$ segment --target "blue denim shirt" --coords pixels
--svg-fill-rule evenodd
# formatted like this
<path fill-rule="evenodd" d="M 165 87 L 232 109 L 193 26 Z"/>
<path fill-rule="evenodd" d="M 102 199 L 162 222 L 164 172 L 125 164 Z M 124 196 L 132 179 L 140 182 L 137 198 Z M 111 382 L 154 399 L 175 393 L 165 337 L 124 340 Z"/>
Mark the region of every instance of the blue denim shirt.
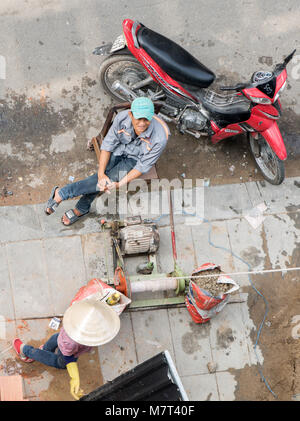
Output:
<path fill-rule="evenodd" d="M 166 123 L 157 116 L 155 114 L 153 117 L 148 128 L 140 135 L 136 136 L 128 110 L 125 110 L 118 113 L 115 118 L 112 125 L 104 139 L 101 146 L 101 150 L 112 152 L 115 156 L 119 156 L 123 155 L 136 160 L 135 169 L 142 173 L 147 173 L 157 161 L 166 146 L 170 132 Z"/>

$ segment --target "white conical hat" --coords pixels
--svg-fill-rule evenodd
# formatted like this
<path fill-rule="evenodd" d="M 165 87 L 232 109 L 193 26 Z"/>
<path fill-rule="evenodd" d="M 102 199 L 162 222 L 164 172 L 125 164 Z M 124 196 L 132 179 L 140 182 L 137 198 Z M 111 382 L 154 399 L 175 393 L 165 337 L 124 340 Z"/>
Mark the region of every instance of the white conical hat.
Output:
<path fill-rule="evenodd" d="M 92 346 L 97 346 L 102 345 L 112 340 L 117 334 L 120 328 L 120 319 L 116 312 L 108 305 L 104 302 L 89 300 L 81 300 L 83 301 L 74 302 L 66 311 L 63 318 L 63 326 L 68 336 L 76 342 L 83 345 Z"/>

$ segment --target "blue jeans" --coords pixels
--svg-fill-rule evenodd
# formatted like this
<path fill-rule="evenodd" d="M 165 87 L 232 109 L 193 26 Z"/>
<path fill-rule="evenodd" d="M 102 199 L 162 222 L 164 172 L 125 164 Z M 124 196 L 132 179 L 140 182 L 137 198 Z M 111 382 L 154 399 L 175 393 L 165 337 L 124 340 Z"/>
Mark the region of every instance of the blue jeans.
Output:
<path fill-rule="evenodd" d="M 48 341 L 44 344 L 42 349 L 35 348 L 29 345 L 24 345 L 23 350 L 24 355 L 30 358 L 40 362 L 46 365 L 61 369 L 66 369 L 66 363 L 62 353 L 61 352 L 58 347 L 57 341 L 58 333 L 51 336 Z"/>
<path fill-rule="evenodd" d="M 82 196 L 75 206 L 78 211 L 82 214 L 89 212 L 92 203 L 99 193 L 99 188 L 97 187 L 98 179 L 98 173 L 95 174 L 77 182 L 69 184 L 59 189 L 59 194 L 63 201 L 78 196 Z M 114 156 L 112 153 L 110 159 L 106 168 L 105 173 L 111 181 L 120 181 L 136 164 L 136 160 L 134 159 L 123 156 Z"/>

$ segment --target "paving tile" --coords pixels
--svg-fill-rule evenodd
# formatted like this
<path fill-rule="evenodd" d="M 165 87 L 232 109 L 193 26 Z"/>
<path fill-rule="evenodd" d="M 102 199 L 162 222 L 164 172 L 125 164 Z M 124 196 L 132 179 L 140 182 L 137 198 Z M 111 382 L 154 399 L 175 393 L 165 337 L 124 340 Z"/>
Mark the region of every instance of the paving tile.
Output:
<path fill-rule="evenodd" d="M 221 221 L 223 222 L 204 223 L 199 226 L 195 226 L 192 231 L 193 243 L 194 241 L 197 264 L 198 267 L 205 263 L 210 262 L 220 265 L 222 270 L 225 272 L 234 272 L 233 258 L 230 252 L 230 244 L 227 229 L 226 221 Z M 218 247 L 224 247 L 226 250 L 222 249 Z"/>
<path fill-rule="evenodd" d="M 192 232 L 194 228 L 186 225 L 177 225 L 175 228 L 175 238 L 177 253 L 177 262 L 180 268 L 187 274 L 191 274 L 196 267 L 197 267 L 197 263 L 194 245 L 193 240 Z"/>
<path fill-rule="evenodd" d="M 42 228 L 38 216 L 33 205 L 25 205 L 23 206 L 0 207 L 1 230 L 0 243 L 26 240 L 35 239 L 39 239 L 43 237 Z"/>
<path fill-rule="evenodd" d="M 264 248 L 263 229 L 263 225 L 262 225 L 255 229 L 244 219 L 236 219 L 227 221 L 227 225 L 232 252 L 238 257 L 233 257 L 234 266 L 236 271 L 241 272 L 249 271 L 249 266 L 241 260 L 243 260 L 249 264 L 252 270 L 257 270 L 268 269 L 268 257 Z"/>
<path fill-rule="evenodd" d="M 105 193 L 96 197 L 91 206 L 91 212 L 95 212 L 98 216 L 101 215 L 114 215 L 118 214 L 118 206 L 117 193 L 113 192 L 110 194 Z"/>
<path fill-rule="evenodd" d="M 160 241 L 159 248 L 157 252 L 158 271 L 162 273 L 171 273 L 174 269 L 174 260 L 173 256 L 172 247 L 171 232 L 170 227 L 159 227 Z"/>
<path fill-rule="evenodd" d="M 134 336 L 130 313 L 125 312 L 120 315 L 121 325 L 120 330 L 117 336 L 110 342 L 102 346 L 98 347 L 100 364 L 104 382 L 110 381 L 133 368 L 138 364 L 134 340 Z"/>
<path fill-rule="evenodd" d="M 43 245 L 42 240 L 33 240 L 25 242 L 11 243 L 6 245 L 7 251 L 8 261 L 11 277 L 11 282 L 14 300 L 16 318 L 20 319 L 25 318 L 43 317 L 49 315 L 53 315 L 54 309 L 51 294 L 50 286 L 47 275 Z"/>
<path fill-rule="evenodd" d="M 162 191 L 154 191 L 145 192 L 141 191 L 134 194 L 128 196 L 128 214 L 134 216 L 140 215 L 144 219 L 153 219 L 158 226 L 167 223 L 164 221 L 169 221 L 169 211 L 168 192 L 164 190 Z M 125 210 L 121 213 L 125 215 Z"/>
<path fill-rule="evenodd" d="M 267 213 L 275 213 L 295 211 L 300 209 L 300 177 L 293 177 L 291 178 L 286 178 L 282 184 L 274 186 L 264 181 L 257 183 L 261 195 L 268 207 Z"/>
<path fill-rule="evenodd" d="M 85 234 L 100 231 L 99 215 L 91 210 L 91 213 L 85 216 L 74 224 L 69 227 L 64 226 L 61 222 L 61 218 L 64 213 L 68 210 L 74 208 L 78 200 L 69 200 L 67 201 L 63 201 L 56 210 L 54 214 L 50 215 L 46 215 L 44 211 L 45 204 L 35 205 L 36 209 L 40 222 L 43 231 L 42 238 L 66 236 Z"/>
<path fill-rule="evenodd" d="M 221 185 L 206 187 L 204 191 L 204 215 L 206 220 L 219 220 L 235 218 L 243 214 L 244 211 L 253 207 L 245 184 L 233 184 L 231 185 Z"/>
<path fill-rule="evenodd" d="M 24 401 L 24 396 L 23 377 L 18 374 L 16 375 L 6 376 L 0 377 L 0 391 L 1 401 Z"/>
<path fill-rule="evenodd" d="M 6 251 L 5 246 L 0 244 L 0 317 L 5 318 L 14 319 L 15 315 L 14 316 L 14 311 L 13 298 L 9 273 L 8 265 L 6 255 Z"/>
<path fill-rule="evenodd" d="M 16 321 L 16 326 L 17 336 L 25 343 L 37 347 L 45 343 L 46 339 L 52 335 L 59 332 L 49 328 L 50 318 L 41 319 L 21 320 Z M 42 371 L 38 370 L 34 371 L 34 376 L 23 375 L 24 383 L 24 396 L 27 398 L 37 397 L 42 392 L 47 390 L 54 377 L 49 372 L 46 366 L 39 363 L 35 362 L 33 366 L 25 366 L 24 369 L 30 368 L 35 369 L 37 364 L 41 367 L 46 369 Z"/>
<path fill-rule="evenodd" d="M 16 327 L 17 335 L 23 342 L 28 344 L 32 344 L 32 346 L 39 346 L 45 343 L 46 338 L 51 336 L 51 335 L 59 332 L 59 330 L 54 330 L 48 326 L 52 318 L 44 318 L 42 319 L 38 319 L 16 320 Z"/>
<path fill-rule="evenodd" d="M 45 313 L 45 315 L 63 315 L 75 295 L 82 285 L 86 285 L 87 281 L 83 256 L 80 236 L 71 236 L 73 237 L 51 238 L 43 240 L 43 244 L 45 252 L 45 257 L 53 307 L 53 313 Z"/>
<path fill-rule="evenodd" d="M 220 397 L 220 401 L 234 401 L 235 399 L 235 392 L 237 385 L 237 381 L 236 381 L 234 376 L 228 372 L 224 371 L 225 372 L 217 372 L 216 375 L 219 393 Z"/>
<path fill-rule="evenodd" d="M 31 401 L 36 400 L 41 401 L 40 394 L 47 391 L 52 381 L 55 380 L 55 376 L 50 373 L 46 366 L 45 365 L 46 369 L 44 371 L 37 375 L 33 377 L 29 378 L 23 377 L 24 383 L 24 397 L 29 400 Z"/>
<path fill-rule="evenodd" d="M 204 196 L 205 187 L 200 187 L 188 188 L 188 186 L 183 185 L 183 189 L 175 189 L 172 191 L 172 195 L 173 213 L 175 226 L 177 224 L 184 224 L 190 226 L 200 225 L 204 219 L 204 206 L 205 202 L 204 200 L 205 194 Z"/>
<path fill-rule="evenodd" d="M 230 368 L 234 368 L 238 369 L 243 368 L 246 364 L 250 365 L 250 360 L 248 348 L 245 338 L 244 327 L 244 323 L 239 303 L 226 305 L 221 312 L 211 319 L 210 341 L 212 350 L 213 361 L 217 363 L 217 371 L 222 371 Z"/>
<path fill-rule="evenodd" d="M 267 216 L 263 223 L 265 232 L 266 244 L 268 251 L 270 262 L 272 268 L 283 268 L 291 266 L 298 266 L 296 251 L 299 247 L 300 239 L 300 227 L 299 225 L 300 213 L 293 213 Z"/>
<path fill-rule="evenodd" d="M 0 375 L 5 375 L 14 374 L 10 366 L 6 361 L 8 359 L 14 358 L 15 354 L 12 346 L 12 342 L 16 336 L 16 324 L 14 320 L 10 321 L 3 319 L 5 318 L 0 318 Z"/>
<path fill-rule="evenodd" d="M 81 239 L 84 259 L 86 271 L 87 281 L 88 281 L 94 278 L 107 279 L 113 281 L 114 275 L 114 271 L 113 252 L 111 240 L 110 233 L 109 231 L 102 232 L 82 235 Z"/>
<path fill-rule="evenodd" d="M 246 182 L 245 184 L 252 206 L 252 208 L 265 201 L 264 200 L 264 199 L 258 186 L 258 182 Z"/>
<path fill-rule="evenodd" d="M 217 390 L 216 375 L 214 374 L 203 374 L 200 375 L 181 376 L 182 383 L 190 401 L 219 401 L 218 388 Z"/>
<path fill-rule="evenodd" d="M 170 330 L 170 325 L 167 310 L 161 309 L 160 310 L 150 311 L 140 311 L 131 313 L 137 355 L 138 363 L 140 363 L 154 356 L 163 351 L 168 350 L 174 362 L 175 360 L 171 333 Z M 178 364 L 175 362 L 176 368 Z"/>
<path fill-rule="evenodd" d="M 197 324 L 193 322 L 186 308 L 178 308 L 176 309 L 168 309 L 172 337 L 175 353 L 175 363 L 179 376 L 185 376 L 199 374 L 204 374 L 208 373 L 207 363 L 212 361 L 212 357 L 210 343 L 210 324 Z"/>

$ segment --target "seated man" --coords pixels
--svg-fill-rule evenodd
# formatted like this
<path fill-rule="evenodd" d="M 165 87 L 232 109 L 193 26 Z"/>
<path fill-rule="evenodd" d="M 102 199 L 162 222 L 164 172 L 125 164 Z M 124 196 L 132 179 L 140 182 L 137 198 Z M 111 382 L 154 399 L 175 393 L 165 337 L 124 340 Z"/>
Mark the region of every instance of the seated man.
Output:
<path fill-rule="evenodd" d="M 135 179 L 148 172 L 157 161 L 165 147 L 170 133 L 167 124 L 154 114 L 154 106 L 151 100 L 145 97 L 139 97 L 132 102 L 130 111 L 125 110 L 117 114 L 109 131 L 102 142 L 98 172 L 83 180 L 69 184 L 61 188 L 57 186 L 53 188 L 45 210 L 47 215 L 52 214 L 62 200 L 66 200 L 77 196 L 81 196 L 74 209 L 67 211 L 62 218 L 62 224 L 70 225 L 77 221 L 80 217 L 88 213 L 92 202 L 100 192 L 109 192 L 113 189 L 117 189 Z"/>

